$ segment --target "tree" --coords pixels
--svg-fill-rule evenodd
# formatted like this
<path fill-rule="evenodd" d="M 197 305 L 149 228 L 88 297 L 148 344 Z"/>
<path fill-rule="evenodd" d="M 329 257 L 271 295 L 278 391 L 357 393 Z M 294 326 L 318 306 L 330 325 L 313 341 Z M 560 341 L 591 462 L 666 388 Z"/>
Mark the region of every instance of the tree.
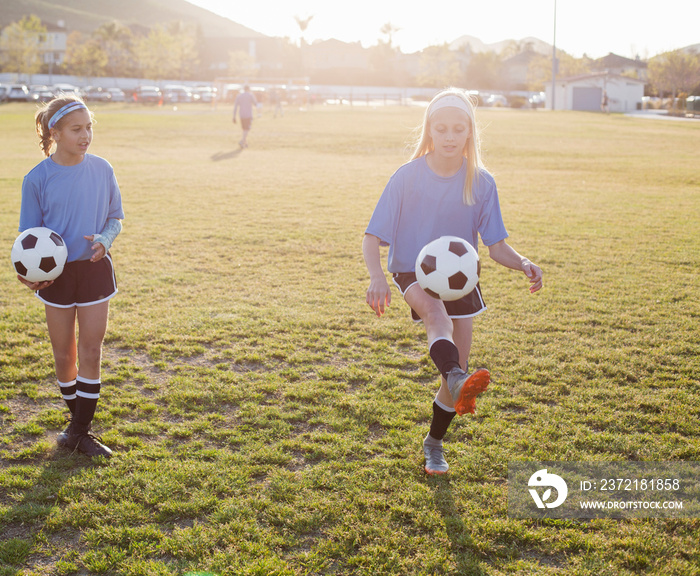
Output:
<path fill-rule="evenodd" d="M 491 89 L 498 89 L 502 87 L 501 72 L 502 63 L 499 56 L 494 52 L 481 52 L 473 55 L 466 69 L 466 85 L 471 89 L 478 89 L 482 90 Z"/>
<path fill-rule="evenodd" d="M 589 74 L 591 71 L 591 60 L 586 57 L 578 59 L 562 51 L 558 51 L 557 54 L 558 66 L 557 75 L 563 77 L 568 77 Z M 551 72 L 550 74 L 550 81 L 551 79 Z"/>
<path fill-rule="evenodd" d="M 387 37 L 387 45 L 391 48 L 393 48 L 393 35 L 397 32 L 401 30 L 401 28 L 396 27 L 389 22 L 385 23 L 380 30 L 381 34 Z"/>
<path fill-rule="evenodd" d="M 65 67 L 74 75 L 86 77 L 90 77 L 103 76 L 106 67 L 108 63 L 108 56 L 94 37 L 86 38 L 78 31 L 71 33 L 67 40 L 65 63 Z"/>
<path fill-rule="evenodd" d="M 133 73 L 135 66 L 135 59 L 133 53 L 133 46 L 134 38 L 130 29 L 119 22 L 113 21 L 102 25 L 93 32 L 93 37 L 106 55 L 108 60 L 106 68 L 110 76 L 114 77 L 123 76 L 128 76 Z"/>
<path fill-rule="evenodd" d="M 681 50 L 676 50 L 659 55 L 651 59 L 648 68 L 649 80 L 658 94 L 669 93 L 674 99 L 681 93 L 689 93 L 700 84 L 700 55 L 694 52 L 688 52 Z"/>
<path fill-rule="evenodd" d="M 4 28 L 0 41 L 0 55 L 2 59 L 3 70 L 14 73 L 31 75 L 40 72 L 42 64 L 42 49 L 41 44 L 46 33 L 46 28 L 37 16 L 31 15 L 23 18 L 18 22 L 13 23 Z"/>
<path fill-rule="evenodd" d="M 396 65 L 397 53 L 396 49 L 392 48 L 390 42 L 385 42 L 380 40 L 376 45 L 369 48 L 369 63 L 374 79 L 374 83 L 381 85 L 396 85 L 398 78 L 397 79 L 398 68 Z"/>
<path fill-rule="evenodd" d="M 369 61 L 371 70 L 373 74 L 373 82 L 384 85 L 397 85 L 408 79 L 402 79 L 399 68 L 396 64 L 398 56 L 398 50 L 393 47 L 393 34 L 399 30 L 389 22 L 383 25 L 379 32 L 388 38 L 386 40 L 378 39 L 377 45 L 369 48 Z"/>
<path fill-rule="evenodd" d="M 240 78 L 249 78 L 257 75 L 257 71 L 255 59 L 246 52 L 242 50 L 239 50 L 229 53 L 229 67 L 228 72 L 231 77 Z"/>
<path fill-rule="evenodd" d="M 546 85 L 551 84 L 552 76 L 552 60 L 550 55 L 539 54 L 532 59 L 528 67 L 527 78 L 527 90 L 543 91 Z M 585 56 L 581 59 L 577 59 L 563 52 L 559 51 L 557 54 L 557 77 L 566 77 L 583 75 L 591 73 L 591 60 Z"/>
<path fill-rule="evenodd" d="M 168 27 L 168 31 L 174 39 L 174 50 L 171 56 L 173 59 L 173 67 L 177 71 L 177 75 L 181 80 L 192 77 L 195 70 L 199 62 L 199 55 L 197 49 L 197 30 L 196 26 L 190 24 L 186 24 L 180 21 L 171 23 Z"/>
<path fill-rule="evenodd" d="M 298 25 L 299 26 L 301 35 L 300 40 L 300 45 L 305 43 L 304 35 L 307 28 L 311 20 L 313 19 L 314 15 L 310 15 L 305 18 L 295 15 L 294 18 Z"/>
<path fill-rule="evenodd" d="M 419 62 L 419 73 L 416 78 L 417 83 L 422 86 L 439 87 L 443 87 L 453 85 L 459 83 L 460 77 L 460 68 L 457 54 L 449 49 L 449 45 L 446 43 L 441 45 L 429 46 L 422 51 Z"/>
<path fill-rule="evenodd" d="M 179 72 L 179 63 L 172 57 L 179 49 L 177 45 L 178 39 L 169 32 L 164 25 L 157 25 L 150 29 L 148 35 L 137 40 L 136 44 L 137 48 L 136 55 L 142 74 L 146 77 L 156 80 L 172 77 Z"/>

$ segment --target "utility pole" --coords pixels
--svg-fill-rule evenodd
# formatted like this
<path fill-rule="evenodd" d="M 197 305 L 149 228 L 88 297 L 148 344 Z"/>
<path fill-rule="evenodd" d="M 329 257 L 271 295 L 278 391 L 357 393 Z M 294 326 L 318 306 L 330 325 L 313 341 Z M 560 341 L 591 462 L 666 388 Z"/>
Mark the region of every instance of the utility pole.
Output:
<path fill-rule="evenodd" d="M 554 0 L 554 23 L 553 42 L 552 65 L 552 70 L 551 105 L 551 110 L 555 110 L 555 101 L 556 79 L 557 68 L 556 47 L 556 0 Z"/>

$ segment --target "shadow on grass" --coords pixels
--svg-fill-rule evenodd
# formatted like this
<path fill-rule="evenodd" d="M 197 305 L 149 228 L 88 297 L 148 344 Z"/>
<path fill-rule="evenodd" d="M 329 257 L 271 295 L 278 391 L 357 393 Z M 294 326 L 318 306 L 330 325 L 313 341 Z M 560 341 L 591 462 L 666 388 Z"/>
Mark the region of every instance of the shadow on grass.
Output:
<path fill-rule="evenodd" d="M 56 449 L 52 456 L 53 460 L 43 463 L 40 472 L 32 476 L 31 485 L 25 488 L 22 499 L 6 507 L 0 517 L 0 564 L 7 569 L 0 571 L 0 575 L 9 574 L 19 574 L 21 568 L 31 561 L 37 536 L 44 530 L 47 521 L 57 507 L 61 506 L 59 495 L 62 486 L 74 476 L 99 464 L 79 455 L 75 455 L 66 450 Z M 2 470 L 12 470 L 15 466 L 10 462 Z M 24 468 L 23 464 L 17 464 L 18 469 Z"/>
<path fill-rule="evenodd" d="M 211 160 L 215 162 L 234 158 L 240 155 L 243 149 L 241 148 L 228 152 L 217 152 L 211 156 Z"/>
<path fill-rule="evenodd" d="M 446 532 L 450 540 L 456 566 L 456 574 L 468 574 L 472 576 L 483 576 L 487 574 L 481 566 L 475 552 L 477 547 L 466 526 L 456 506 L 449 476 L 433 476 L 427 480 L 432 490 L 435 507 L 444 519 Z"/>

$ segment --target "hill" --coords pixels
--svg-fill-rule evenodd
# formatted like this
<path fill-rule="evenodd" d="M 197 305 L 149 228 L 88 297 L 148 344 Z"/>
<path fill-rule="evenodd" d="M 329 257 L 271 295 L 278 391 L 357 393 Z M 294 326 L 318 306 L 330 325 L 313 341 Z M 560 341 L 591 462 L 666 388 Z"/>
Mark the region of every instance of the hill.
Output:
<path fill-rule="evenodd" d="M 520 45 L 530 44 L 534 51 L 546 55 L 550 55 L 552 51 L 552 45 L 537 38 L 533 37 L 529 37 L 518 40 L 508 39 L 494 43 L 488 44 L 473 36 L 465 35 L 451 42 L 449 47 L 453 50 L 460 50 L 468 43 L 473 53 L 494 52 L 499 53 L 514 41 Z"/>
<path fill-rule="evenodd" d="M 154 25 L 176 21 L 183 21 L 200 25 L 204 37 L 263 38 L 262 34 L 183 0 L 120 0 L 116 2 L 108 0 L 0 0 L 0 28 L 31 14 L 38 16 L 46 24 L 56 24 L 63 20 L 68 31 L 91 32 L 102 24 L 113 21 L 117 21 L 131 27 L 149 27 Z"/>

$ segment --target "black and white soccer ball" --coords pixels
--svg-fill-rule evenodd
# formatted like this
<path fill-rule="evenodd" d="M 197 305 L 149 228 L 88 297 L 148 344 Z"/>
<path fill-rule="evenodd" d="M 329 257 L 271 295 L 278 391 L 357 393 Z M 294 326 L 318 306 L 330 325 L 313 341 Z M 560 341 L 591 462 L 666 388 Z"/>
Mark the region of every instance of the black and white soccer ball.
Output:
<path fill-rule="evenodd" d="M 458 300 L 472 291 L 479 280 L 478 275 L 479 259 L 477 251 L 466 241 L 456 236 L 443 236 L 425 245 L 417 257 L 415 269 L 418 282 L 422 289 L 432 297 L 446 301 Z"/>
<path fill-rule="evenodd" d="M 56 279 L 63 271 L 68 255 L 67 248 L 63 239 L 59 234 L 46 227 L 35 227 L 26 230 L 19 235 L 13 245 L 11 252 L 11 259 L 17 273 L 29 282 L 42 282 Z"/>

